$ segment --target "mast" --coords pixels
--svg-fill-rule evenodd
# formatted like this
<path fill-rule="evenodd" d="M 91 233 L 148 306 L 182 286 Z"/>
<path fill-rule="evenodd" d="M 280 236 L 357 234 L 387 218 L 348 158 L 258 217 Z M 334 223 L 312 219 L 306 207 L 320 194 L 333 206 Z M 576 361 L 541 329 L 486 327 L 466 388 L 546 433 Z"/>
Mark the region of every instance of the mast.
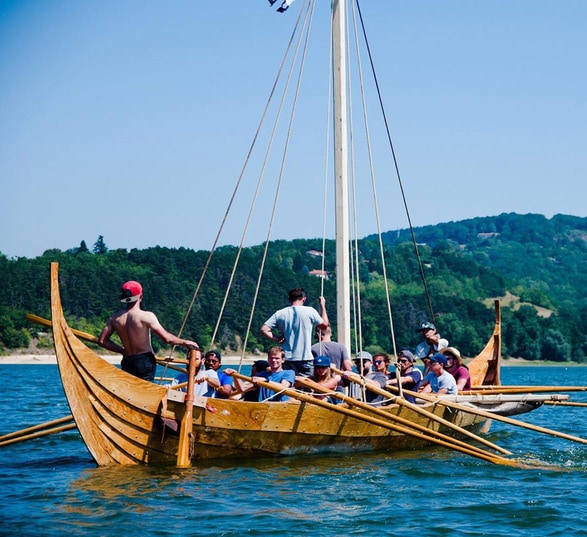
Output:
<path fill-rule="evenodd" d="M 332 37 L 333 59 L 333 89 L 334 149 L 336 236 L 337 329 L 337 340 L 351 350 L 350 321 L 350 268 L 349 235 L 348 156 L 347 94 L 346 37 L 346 0 L 332 0 Z"/>

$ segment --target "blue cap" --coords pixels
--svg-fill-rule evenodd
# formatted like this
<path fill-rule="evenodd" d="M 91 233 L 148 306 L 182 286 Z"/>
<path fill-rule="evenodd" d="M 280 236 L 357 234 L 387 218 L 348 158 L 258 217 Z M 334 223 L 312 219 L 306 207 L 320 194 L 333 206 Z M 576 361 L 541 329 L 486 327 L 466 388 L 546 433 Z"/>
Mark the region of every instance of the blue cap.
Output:
<path fill-rule="evenodd" d="M 318 356 L 314 358 L 314 367 L 330 367 L 331 363 L 330 359 L 326 356 Z"/>
<path fill-rule="evenodd" d="M 446 366 L 447 365 L 447 361 L 446 357 L 442 354 L 441 353 L 437 353 L 430 357 L 430 361 L 433 362 L 438 362 L 443 364 L 443 366 Z"/>

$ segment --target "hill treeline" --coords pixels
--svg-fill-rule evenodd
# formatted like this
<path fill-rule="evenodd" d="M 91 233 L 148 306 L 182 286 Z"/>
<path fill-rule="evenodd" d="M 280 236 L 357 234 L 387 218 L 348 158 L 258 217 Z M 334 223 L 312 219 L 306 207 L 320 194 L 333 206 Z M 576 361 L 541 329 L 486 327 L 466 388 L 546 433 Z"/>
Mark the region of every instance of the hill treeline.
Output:
<path fill-rule="evenodd" d="M 98 335 L 109 315 L 119 307 L 120 284 L 129 279 L 141 281 L 145 293 L 144 307 L 155 312 L 166 328 L 176 334 L 185 321 L 183 335 L 199 342 L 206 349 L 215 333 L 215 346 L 225 350 L 241 351 L 249 325 L 246 352 L 264 352 L 270 343 L 259 336 L 259 328 L 275 310 L 287 305 L 287 290 L 295 286 L 305 287 L 309 298 L 307 304 L 318 307 L 317 298 L 323 290 L 331 320 L 336 327 L 334 242 L 328 240 L 322 257 L 322 239 L 271 242 L 258 296 L 255 292 L 264 246 L 247 247 L 241 252 L 238 271 L 231 273 L 238 249 L 231 246 L 220 247 L 214 254 L 187 320 L 185 316 L 209 256 L 209 252 L 155 247 L 139 250 L 109 250 L 103 237 L 99 237 L 91 251 L 84 242 L 68 251 L 48 250 L 40 257 L 9 259 L 0 253 L 0 274 L 3 290 L 0 296 L 0 352 L 27 347 L 34 341 L 38 345 L 51 345 L 45 330 L 26 321 L 27 312 L 50 318 L 49 264 L 59 261 L 61 294 L 65 315 L 72 327 Z M 587 218 L 557 215 L 550 219 L 540 215 L 503 214 L 496 217 L 485 217 L 418 228 L 414 230 L 437 326 L 441 334 L 468 357 L 477 354 L 490 336 L 494 320 L 493 299 L 500 298 L 502 309 L 503 355 L 534 360 L 586 362 L 587 350 L 586 324 L 587 312 Z M 421 340 L 416 330 L 420 323 L 431 318 L 409 229 L 384 233 L 385 263 L 396 340 L 399 348 L 413 348 Z M 371 351 L 392 350 L 382 261 L 376 236 L 358 241 L 361 325 L 363 348 Z M 233 288 L 225 303 L 221 320 L 217 321 L 230 280 Z M 329 279 L 316 278 L 323 265 Z"/>

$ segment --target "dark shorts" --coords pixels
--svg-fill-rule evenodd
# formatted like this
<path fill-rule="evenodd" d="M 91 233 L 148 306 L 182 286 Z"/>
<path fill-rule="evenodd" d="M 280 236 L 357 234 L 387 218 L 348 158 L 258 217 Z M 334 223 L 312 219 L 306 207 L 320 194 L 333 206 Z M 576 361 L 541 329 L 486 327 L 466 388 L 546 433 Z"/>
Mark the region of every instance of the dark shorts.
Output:
<path fill-rule="evenodd" d="M 134 355 L 130 355 L 124 356 L 121 362 L 121 366 L 122 370 L 134 376 L 151 382 L 154 380 L 157 365 L 155 355 L 151 352 L 147 352 Z"/>
<path fill-rule="evenodd" d="M 313 360 L 285 360 L 283 365 L 283 369 L 288 370 L 293 370 L 297 376 L 309 377 L 313 375 L 314 371 Z"/>

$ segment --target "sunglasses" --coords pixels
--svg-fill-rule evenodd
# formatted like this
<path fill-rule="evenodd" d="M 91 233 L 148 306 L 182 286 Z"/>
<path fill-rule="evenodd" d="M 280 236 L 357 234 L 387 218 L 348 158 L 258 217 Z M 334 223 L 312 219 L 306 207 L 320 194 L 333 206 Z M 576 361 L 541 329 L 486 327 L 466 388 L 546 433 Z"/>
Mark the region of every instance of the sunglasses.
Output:
<path fill-rule="evenodd" d="M 375 360 L 374 363 L 376 364 L 380 364 L 385 362 L 382 360 Z"/>
<path fill-rule="evenodd" d="M 407 359 L 399 359 L 398 362 L 401 363 L 409 363 L 409 360 Z"/>

